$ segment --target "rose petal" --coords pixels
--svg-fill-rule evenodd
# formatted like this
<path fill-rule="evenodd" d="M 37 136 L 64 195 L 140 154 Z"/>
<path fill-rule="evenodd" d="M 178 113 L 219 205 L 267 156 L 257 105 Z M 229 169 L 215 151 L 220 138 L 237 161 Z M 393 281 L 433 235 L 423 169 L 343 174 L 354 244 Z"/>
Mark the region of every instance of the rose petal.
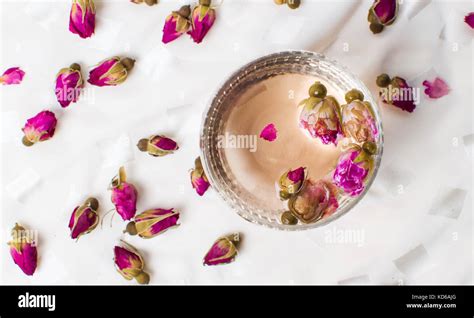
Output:
<path fill-rule="evenodd" d="M 427 80 L 423 81 L 424 82 L 422 84 L 426 87 L 424 91 L 426 95 L 433 99 L 441 98 L 449 93 L 450 89 L 446 82 L 437 76 L 432 83 Z"/>
<path fill-rule="evenodd" d="M 474 12 L 471 12 L 467 15 L 466 15 L 464 20 L 466 24 L 467 24 L 472 28 L 474 29 Z"/>
<path fill-rule="evenodd" d="M 260 134 L 260 138 L 271 142 L 275 140 L 277 137 L 277 131 L 274 124 L 270 123 L 272 124 L 269 124 L 263 128 Z"/>
<path fill-rule="evenodd" d="M 23 79 L 25 72 L 23 71 L 18 67 L 14 67 L 6 70 L 0 78 L 0 83 L 4 85 L 9 85 L 20 84 Z"/>

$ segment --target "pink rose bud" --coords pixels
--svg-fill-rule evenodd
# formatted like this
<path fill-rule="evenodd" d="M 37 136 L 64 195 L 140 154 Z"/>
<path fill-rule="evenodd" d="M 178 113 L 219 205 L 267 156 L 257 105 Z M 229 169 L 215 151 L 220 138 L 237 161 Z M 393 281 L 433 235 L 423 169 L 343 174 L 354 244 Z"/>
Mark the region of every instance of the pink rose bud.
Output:
<path fill-rule="evenodd" d="M 128 58 L 112 57 L 101 62 L 94 68 L 90 71 L 89 76 L 88 82 L 93 85 L 100 86 L 98 87 L 107 86 L 115 86 L 124 82 L 134 65 L 135 60 Z"/>
<path fill-rule="evenodd" d="M 306 167 L 299 167 L 299 168 L 285 172 L 279 179 L 280 197 L 283 200 L 287 200 L 291 195 L 295 194 L 301 190 L 305 181 L 307 174 Z"/>
<path fill-rule="evenodd" d="M 266 125 L 262 130 L 259 137 L 267 141 L 272 142 L 277 139 L 277 129 L 276 129 L 274 124 L 273 123 Z"/>
<path fill-rule="evenodd" d="M 192 12 L 191 23 L 191 29 L 188 33 L 196 43 L 201 43 L 203 39 L 213 25 L 216 18 L 215 10 L 210 7 L 212 1 L 208 0 L 199 0 L 199 4 L 194 8 Z"/>
<path fill-rule="evenodd" d="M 442 79 L 438 77 L 437 77 L 431 82 L 427 80 L 426 80 L 421 84 L 426 87 L 424 91 L 426 95 L 433 99 L 441 98 L 449 93 L 450 89 L 446 82 Z"/>
<path fill-rule="evenodd" d="M 72 33 L 77 34 L 82 38 L 88 38 L 94 33 L 95 25 L 95 6 L 93 0 L 73 0 L 71 9 L 70 14 L 69 29 Z"/>
<path fill-rule="evenodd" d="M 333 175 L 333 183 L 340 188 L 346 193 L 352 196 L 356 196 L 363 192 L 366 180 L 373 169 L 373 162 L 372 155 L 376 154 L 377 148 L 374 142 L 365 142 L 362 146 L 354 145 L 348 150 L 340 156 L 340 157 Z"/>
<path fill-rule="evenodd" d="M 25 74 L 24 70 L 23 72 L 19 67 L 14 67 L 6 70 L 0 78 L 0 84 L 6 85 L 10 85 L 19 84 L 21 83 Z"/>
<path fill-rule="evenodd" d="M 144 261 L 138 250 L 129 244 L 123 241 L 122 242 L 121 246 L 114 246 L 114 260 L 115 266 L 117 270 L 125 279 L 130 280 L 134 279 L 140 284 L 148 284 L 150 279 L 149 274 L 144 271 Z"/>
<path fill-rule="evenodd" d="M 35 116 L 27 120 L 25 125 L 22 130 L 25 135 L 22 140 L 23 144 L 26 146 L 31 146 L 36 143 L 50 139 L 54 134 L 57 122 L 57 120 L 54 113 L 46 110 L 39 113 Z"/>
<path fill-rule="evenodd" d="M 474 28 L 474 12 L 470 12 L 469 14 L 465 16 L 464 20 L 466 24 L 468 24 L 473 30 Z"/>
<path fill-rule="evenodd" d="M 174 11 L 166 18 L 165 23 L 163 29 L 163 33 L 162 42 L 166 44 L 174 40 L 182 35 L 188 31 L 191 25 L 189 19 L 190 13 L 190 6 L 186 5 L 181 7 L 178 11 Z"/>
<path fill-rule="evenodd" d="M 347 104 L 341 106 L 342 128 L 345 136 L 352 139 L 358 143 L 362 143 L 366 141 L 375 141 L 375 139 L 378 135 L 378 131 L 375 120 L 375 116 L 373 112 L 370 102 L 364 101 L 363 93 L 355 89 L 350 91 L 346 95 L 346 100 Z"/>
<path fill-rule="evenodd" d="M 149 6 L 150 6 L 154 5 L 158 3 L 158 0 L 131 0 L 132 3 L 138 4 L 145 3 Z"/>
<path fill-rule="evenodd" d="M 75 208 L 71 216 L 69 223 L 69 228 L 71 231 L 71 239 L 77 239 L 81 236 L 89 233 L 96 228 L 99 220 L 98 216 L 97 211 L 99 204 L 98 200 L 94 198 L 88 198 L 82 205 Z"/>
<path fill-rule="evenodd" d="M 233 262 L 237 254 L 237 250 L 236 245 L 240 242 L 240 237 L 239 233 L 235 233 L 229 236 L 223 237 L 216 240 L 210 249 L 205 256 L 203 260 L 203 264 L 209 266 L 213 265 L 226 264 Z"/>
<path fill-rule="evenodd" d="M 199 157 L 195 159 L 195 165 L 194 169 L 191 170 L 191 175 L 190 173 L 192 187 L 194 188 L 199 196 L 202 196 L 208 189 L 209 188 L 210 184 L 204 172 L 200 157 Z"/>
<path fill-rule="evenodd" d="M 336 198 L 337 188 L 329 182 L 322 180 L 317 181 L 307 180 L 302 190 L 296 195 L 290 198 L 288 205 L 290 212 L 299 220 L 304 223 L 312 223 L 317 221 L 334 213 L 339 206 Z"/>
<path fill-rule="evenodd" d="M 81 90 L 84 85 L 84 83 L 79 65 L 75 63 L 68 68 L 61 69 L 57 75 L 56 80 L 56 85 L 55 92 L 57 99 L 59 103 L 62 107 L 66 107 L 73 103 L 77 102 L 81 92 Z"/>
<path fill-rule="evenodd" d="M 128 223 L 125 231 L 131 235 L 137 235 L 143 238 L 151 238 L 156 236 L 164 232 L 170 228 L 178 226 L 177 222 L 179 218 L 179 213 L 171 209 L 160 209 L 159 208 L 145 211 L 136 216 L 132 222 Z"/>
<path fill-rule="evenodd" d="M 141 139 L 137 145 L 138 149 L 143 152 L 147 152 L 151 155 L 156 157 L 163 156 L 170 154 L 179 149 L 177 143 L 173 140 L 164 136 L 156 135 L 147 138 Z"/>
<path fill-rule="evenodd" d="M 406 80 L 400 77 L 393 77 L 392 79 L 386 74 L 382 74 L 378 76 L 376 81 L 377 85 L 383 89 L 380 93 L 382 97 L 383 102 L 390 104 L 403 110 L 409 112 L 413 112 L 416 107 L 415 100 L 415 95 L 411 86 L 409 86 Z"/>
<path fill-rule="evenodd" d="M 121 216 L 123 220 L 129 220 L 134 217 L 136 212 L 137 192 L 136 188 L 131 184 L 126 182 L 126 175 L 124 167 L 120 167 L 118 175 L 112 179 L 111 184 L 109 188 L 112 192 L 111 198 L 112 202 L 115 206 L 117 213 Z"/>
<path fill-rule="evenodd" d="M 370 24 L 370 30 L 375 34 L 382 32 L 385 26 L 392 24 L 395 20 L 397 16 L 398 10 L 398 0 L 375 0 L 373 4 L 369 10 L 368 20 Z"/>
<path fill-rule="evenodd" d="M 338 140 L 342 135 L 342 130 L 340 120 L 340 108 L 336 99 L 331 96 L 326 96 L 327 91 L 325 86 L 319 82 L 315 82 L 309 89 L 309 97 L 299 104 L 304 106 L 301 111 L 299 121 L 302 128 L 309 132 L 310 135 L 314 138 L 319 138 L 323 144 L 332 144 L 337 145 Z"/>
<path fill-rule="evenodd" d="M 35 272 L 37 265 L 37 253 L 36 242 L 31 232 L 26 230 L 20 225 L 16 224 L 12 231 L 12 240 L 8 244 L 13 261 L 16 263 L 25 274 L 31 276 Z"/>

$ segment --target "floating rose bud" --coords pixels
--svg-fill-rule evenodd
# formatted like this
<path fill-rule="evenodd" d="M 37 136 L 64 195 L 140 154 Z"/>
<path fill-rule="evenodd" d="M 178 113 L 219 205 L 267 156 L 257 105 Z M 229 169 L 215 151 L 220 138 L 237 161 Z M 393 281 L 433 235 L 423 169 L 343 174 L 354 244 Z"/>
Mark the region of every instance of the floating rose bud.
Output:
<path fill-rule="evenodd" d="M 134 277 L 139 284 L 148 284 L 150 279 L 149 274 L 144 271 L 144 261 L 138 250 L 129 244 L 123 241 L 122 242 L 121 246 L 114 246 L 114 262 L 117 270 L 126 280 L 132 280 Z"/>
<path fill-rule="evenodd" d="M 375 139 L 378 135 L 378 131 L 375 120 L 375 116 L 373 112 L 372 107 L 369 102 L 362 100 L 364 99 L 362 93 L 358 91 L 361 94 L 354 99 L 350 90 L 346 96 L 347 104 L 341 106 L 342 126 L 345 137 L 353 138 L 356 142 L 361 143 L 367 141 L 375 141 Z"/>
<path fill-rule="evenodd" d="M 210 185 L 210 184 L 204 172 L 200 157 L 195 158 L 195 165 L 194 169 L 192 169 L 190 174 L 192 186 L 196 191 L 199 196 L 202 196 L 208 189 Z"/>
<path fill-rule="evenodd" d="M 14 67 L 6 70 L 0 78 L 0 84 L 6 85 L 10 85 L 19 84 L 21 83 L 25 74 L 24 70 L 23 72 L 19 67 Z"/>
<path fill-rule="evenodd" d="M 271 142 L 277 139 L 277 131 L 274 124 L 271 123 L 271 124 L 266 125 L 262 130 L 259 137 L 267 141 Z"/>
<path fill-rule="evenodd" d="M 150 6 L 154 5 L 158 3 L 158 0 L 131 0 L 132 3 L 141 4 L 141 3 L 145 3 L 149 6 Z"/>
<path fill-rule="evenodd" d="M 474 12 L 471 12 L 467 15 L 466 15 L 464 20 L 466 24 L 467 24 L 472 28 L 474 29 Z"/>
<path fill-rule="evenodd" d="M 22 140 L 23 144 L 26 146 L 31 146 L 38 142 L 47 140 L 54 136 L 57 120 L 54 113 L 46 110 L 39 113 L 35 116 L 27 120 L 25 125 L 22 130 L 25 135 Z"/>
<path fill-rule="evenodd" d="M 393 77 L 392 79 L 386 74 L 382 74 L 377 77 L 376 82 L 378 86 L 382 88 L 380 94 L 382 98 L 385 103 L 390 104 L 403 110 L 409 112 L 413 112 L 416 107 L 415 100 L 415 95 L 413 87 L 409 86 L 406 80 L 400 77 Z"/>
<path fill-rule="evenodd" d="M 349 195 L 354 196 L 358 195 L 365 189 L 365 181 L 373 169 L 373 161 L 372 156 L 377 152 L 375 143 L 371 142 L 365 142 L 362 146 L 354 145 L 345 152 L 340 157 L 333 175 L 334 184 L 336 185 Z"/>
<path fill-rule="evenodd" d="M 234 261 L 237 251 L 236 245 L 240 240 L 240 236 L 238 233 L 234 233 L 233 235 L 222 237 L 216 240 L 210 249 L 204 257 L 203 264 L 211 266 L 212 265 L 227 264 Z"/>
<path fill-rule="evenodd" d="M 139 150 L 143 152 L 147 152 L 151 155 L 156 157 L 163 156 L 170 154 L 179 149 L 177 143 L 173 140 L 164 136 L 155 135 L 148 138 L 142 139 L 138 142 L 137 146 Z"/>
<path fill-rule="evenodd" d="M 433 82 L 426 80 L 421 83 L 426 87 L 424 91 L 426 95 L 433 99 L 441 98 L 449 93 L 450 89 L 446 82 L 440 78 L 436 77 Z"/>
<path fill-rule="evenodd" d="M 317 221 L 334 213 L 339 206 L 336 198 L 337 188 L 329 182 L 322 180 L 315 181 L 311 180 L 307 180 L 302 190 L 288 201 L 288 206 L 291 213 L 299 220 L 304 223 L 312 223 Z"/>
<path fill-rule="evenodd" d="M 368 16 L 368 20 L 370 24 L 370 30 L 375 34 L 382 32 L 385 26 L 392 24 L 395 20 L 397 16 L 398 10 L 398 0 L 375 0 L 373 4 L 369 10 Z"/>
<path fill-rule="evenodd" d="M 337 100 L 331 96 L 324 97 L 323 99 L 312 96 L 302 102 L 303 106 L 300 115 L 300 126 L 309 132 L 312 137 L 320 139 L 323 144 L 332 144 L 337 145 L 338 140 L 342 135 L 342 130 L 340 122 L 340 109 Z"/>
<path fill-rule="evenodd" d="M 187 32 L 191 26 L 189 18 L 191 12 L 189 4 L 181 7 L 178 11 L 174 11 L 166 18 L 165 23 L 163 29 L 163 33 L 162 42 L 166 44 L 174 40 L 179 37 L 183 34 Z"/>
<path fill-rule="evenodd" d="M 100 86 L 98 87 L 107 86 L 114 86 L 122 83 L 126 80 L 129 73 L 134 66 L 135 60 L 128 58 L 113 57 L 100 62 L 94 69 L 90 70 L 88 82 L 93 85 Z"/>
<path fill-rule="evenodd" d="M 77 34 L 82 38 L 87 38 L 91 36 L 94 32 L 95 26 L 95 6 L 93 0 L 73 0 L 71 9 L 70 14 L 69 29 L 72 33 Z"/>
<path fill-rule="evenodd" d="M 79 65 L 75 63 L 68 68 L 61 69 L 57 75 L 56 80 L 56 84 L 55 93 L 58 101 L 62 107 L 67 107 L 72 103 L 77 102 L 81 92 L 81 90 L 84 85 L 84 83 Z"/>
<path fill-rule="evenodd" d="M 179 218 L 179 213 L 171 209 L 152 209 L 141 213 L 135 217 L 133 222 L 132 220 L 127 226 L 125 231 L 131 235 L 137 235 L 143 238 L 151 238 L 156 236 L 164 232 L 170 228 L 177 226 L 177 222 Z"/>
<path fill-rule="evenodd" d="M 306 167 L 299 167 L 299 168 L 285 172 L 279 179 L 280 197 L 283 200 L 287 200 L 291 195 L 295 194 L 301 190 L 305 181 L 307 174 Z"/>
<path fill-rule="evenodd" d="M 112 179 L 111 184 L 109 188 L 112 192 L 111 198 L 112 202 L 115 206 L 117 213 L 121 216 L 123 220 L 130 220 L 135 216 L 136 210 L 137 195 L 137 191 L 134 185 L 126 182 L 126 175 L 124 167 L 120 167 L 118 175 Z"/>
<path fill-rule="evenodd" d="M 18 224 L 15 224 L 15 226 L 12 230 L 12 240 L 8 244 L 13 261 L 16 263 L 25 274 L 31 276 L 35 272 L 37 265 L 37 253 L 36 242 L 31 232 L 26 230 L 25 228 Z"/>
<path fill-rule="evenodd" d="M 210 7 L 211 3 L 211 0 L 199 0 L 199 4 L 194 8 L 192 12 L 191 23 L 191 29 L 188 33 L 196 43 L 201 43 L 203 39 L 213 25 L 216 18 L 215 10 Z"/>
<path fill-rule="evenodd" d="M 93 198 L 88 198 L 82 205 L 75 208 L 71 216 L 69 223 L 69 228 L 71 231 L 71 238 L 76 239 L 85 234 L 89 233 L 96 228 L 99 220 L 98 216 L 97 211 L 99 204 L 97 199 Z"/>

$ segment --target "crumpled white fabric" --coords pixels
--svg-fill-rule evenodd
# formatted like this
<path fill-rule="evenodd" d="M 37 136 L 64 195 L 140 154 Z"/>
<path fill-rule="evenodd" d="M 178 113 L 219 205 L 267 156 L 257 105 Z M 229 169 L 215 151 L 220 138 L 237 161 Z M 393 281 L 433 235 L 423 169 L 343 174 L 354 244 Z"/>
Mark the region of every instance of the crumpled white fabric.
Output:
<path fill-rule="evenodd" d="M 227 0 L 217 9 L 217 21 L 203 42 L 197 46 L 187 35 L 165 46 L 160 42 L 164 17 L 187 1 L 176 4 L 165 1 L 151 8 L 122 1 L 98 1 L 96 34 L 86 41 L 68 31 L 69 1 L 8 1 L 1 4 L 1 69 L 19 65 L 27 72 L 22 85 L 1 87 L 2 211 L 0 219 L 3 243 L 15 221 L 39 232 L 39 267 L 33 277 L 26 277 L 12 262 L 5 244 L 0 244 L 0 284 L 129 284 L 115 270 L 113 264 L 113 246 L 123 237 L 143 252 L 153 284 L 472 284 L 472 248 L 472 104 L 472 37 L 474 33 L 462 20 L 472 7 L 469 1 L 403 1 L 397 21 L 378 35 L 370 33 L 366 19 L 370 1 L 303 0 L 298 10 L 274 5 L 272 0 Z M 424 98 L 414 113 L 409 114 L 381 103 L 385 140 L 384 154 L 379 174 L 367 196 L 346 216 L 323 228 L 297 233 L 279 232 L 248 223 L 237 216 L 210 190 L 203 198 L 196 195 L 189 182 L 189 170 L 199 152 L 199 131 L 202 114 L 210 97 L 228 75 L 245 63 L 264 54 L 285 49 L 304 49 L 322 52 L 344 64 L 360 77 L 376 96 L 375 76 L 383 72 L 400 76 L 417 84 L 440 75 L 451 88 L 450 94 L 438 100 Z M 149 241 L 121 234 L 125 224 L 117 216 L 110 227 L 108 214 L 103 226 L 75 242 L 69 238 L 68 221 L 73 208 L 90 195 L 99 198 L 101 216 L 112 207 L 107 186 L 121 164 L 125 164 L 129 180 L 139 189 L 138 210 L 173 207 L 181 212 L 181 226 Z M 55 100 L 53 83 L 57 70 L 75 62 L 82 63 L 83 72 L 103 59 L 115 55 L 128 55 L 138 60 L 126 83 L 117 87 L 93 89 L 89 96 L 62 110 Z M 60 115 L 56 135 L 49 141 L 27 148 L 21 145 L 19 129 L 25 120 L 47 107 Z M 202 266 L 201 259 L 214 240 L 221 235 L 236 231 L 243 233 L 243 245 L 234 264 L 213 268 Z M 180 150 L 168 157 L 154 158 L 137 150 L 135 144 L 140 138 L 159 133 L 169 135 L 180 143 Z M 451 189 L 462 194 L 463 202 L 452 202 Z"/>

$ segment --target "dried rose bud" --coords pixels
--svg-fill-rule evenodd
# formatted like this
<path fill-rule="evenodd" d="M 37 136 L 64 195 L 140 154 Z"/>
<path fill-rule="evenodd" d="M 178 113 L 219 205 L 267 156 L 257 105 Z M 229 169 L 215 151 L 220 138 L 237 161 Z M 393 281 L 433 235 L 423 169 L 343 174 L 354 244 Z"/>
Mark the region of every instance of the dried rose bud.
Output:
<path fill-rule="evenodd" d="M 73 0 L 71 9 L 70 14 L 69 29 L 72 33 L 77 34 L 82 38 L 87 38 L 91 36 L 94 32 L 95 26 L 95 6 L 93 0 Z"/>
<path fill-rule="evenodd" d="M 119 174 L 112 179 L 109 189 L 111 189 L 112 193 L 111 198 L 112 202 L 115 206 L 117 213 L 121 216 L 123 220 L 130 220 L 135 216 L 136 210 L 137 195 L 138 195 L 137 191 L 134 185 L 126 182 L 126 175 L 124 167 L 120 167 Z"/>
<path fill-rule="evenodd" d="M 466 24 L 468 24 L 473 30 L 474 28 L 474 12 L 470 12 L 469 14 L 465 16 L 464 20 Z"/>
<path fill-rule="evenodd" d="M 212 246 L 205 256 L 203 260 L 203 264 L 209 266 L 213 265 L 226 264 L 233 262 L 237 254 L 237 250 L 236 245 L 240 241 L 240 237 L 239 233 L 234 233 L 234 234 L 224 237 L 217 239 Z"/>
<path fill-rule="evenodd" d="M 403 110 L 409 112 L 413 112 L 416 107 L 415 101 L 415 97 L 413 92 L 413 88 L 409 86 L 406 80 L 398 76 L 391 78 L 386 74 L 382 74 L 377 77 L 376 82 L 378 86 L 385 90 L 379 93 L 383 97 L 383 102 L 390 104 Z"/>
<path fill-rule="evenodd" d="M 437 77 L 431 82 L 427 80 L 426 80 L 421 84 L 426 87 L 424 91 L 426 95 L 433 99 L 441 98 L 449 93 L 450 89 L 446 82 L 442 79 L 438 77 Z"/>
<path fill-rule="evenodd" d="M 351 93 L 355 91 L 353 90 L 346 93 L 346 98 L 347 104 L 341 106 L 342 128 L 345 136 L 352 138 L 357 142 L 361 143 L 367 141 L 375 141 L 375 139 L 378 135 L 378 131 L 375 120 L 375 116 L 373 112 L 372 107 L 369 102 L 363 100 L 363 95 L 360 91 L 356 91 L 360 94 L 354 98 Z"/>
<path fill-rule="evenodd" d="M 299 104 L 304 106 L 303 107 L 300 114 L 300 126 L 309 132 L 312 137 L 320 139 L 323 144 L 327 144 L 332 143 L 337 146 L 338 139 L 342 136 L 342 130 L 340 120 L 340 108 L 336 99 L 331 96 L 326 96 L 326 89 L 324 85 L 318 82 L 317 82 L 311 86 L 309 92 L 310 97 L 304 100 Z"/>
<path fill-rule="evenodd" d="M 304 183 L 307 176 L 307 172 L 305 167 L 299 167 L 299 168 L 285 172 L 279 179 L 280 197 L 283 200 L 287 200 L 290 196 L 299 192 L 303 186 Z"/>
<path fill-rule="evenodd" d="M 25 135 L 22 140 L 23 144 L 26 146 L 31 146 L 36 143 L 50 139 L 54 134 L 57 122 L 56 116 L 53 112 L 45 110 L 39 113 L 35 116 L 27 120 L 25 125 L 22 130 Z"/>
<path fill-rule="evenodd" d="M 137 235 L 143 238 L 151 238 L 156 236 L 164 232 L 170 228 L 177 226 L 177 222 L 179 218 L 179 213 L 171 209 L 160 209 L 159 208 L 145 211 L 135 216 L 134 221 L 128 223 L 125 231 L 131 235 Z"/>
<path fill-rule="evenodd" d="M 14 67 L 6 70 L 0 78 L 0 84 L 6 85 L 10 85 L 19 84 L 21 83 L 25 74 L 24 70 L 23 72 L 19 67 Z"/>
<path fill-rule="evenodd" d="M 339 206 L 336 198 L 337 188 L 329 182 L 322 180 L 315 181 L 311 180 L 307 180 L 302 190 L 288 201 L 288 206 L 291 213 L 299 220 L 304 223 L 312 223 L 317 221 L 334 213 Z"/>
<path fill-rule="evenodd" d="M 375 34 L 382 32 L 385 26 L 392 24 L 395 20 L 397 16 L 398 10 L 398 4 L 397 0 L 375 0 L 373 4 L 369 10 L 368 16 L 368 20 L 370 24 L 370 30 Z"/>
<path fill-rule="evenodd" d="M 191 25 L 189 18 L 191 12 L 189 4 L 181 7 L 178 11 L 174 11 L 166 18 L 165 23 L 163 29 L 163 33 L 162 42 L 166 44 L 174 40 L 182 35 L 188 31 Z"/>
<path fill-rule="evenodd" d="M 151 6 L 157 4 L 158 4 L 158 0 L 131 0 L 132 3 L 141 4 L 141 3 L 145 3 L 149 6 Z"/>
<path fill-rule="evenodd" d="M 188 33 L 196 43 L 201 43 L 203 39 L 213 25 L 216 18 L 215 10 L 210 7 L 212 1 L 208 0 L 199 0 L 199 4 L 194 8 L 192 12 L 191 23 L 191 29 Z"/>
<path fill-rule="evenodd" d="M 134 277 L 139 284 L 148 284 L 150 279 L 149 274 L 144 271 L 144 261 L 138 250 L 129 244 L 123 241 L 122 242 L 121 246 L 114 246 L 114 262 L 117 270 L 126 280 L 132 280 Z"/>
<path fill-rule="evenodd" d="M 75 208 L 71 216 L 69 223 L 69 228 L 71 231 L 71 239 L 77 239 L 81 236 L 89 233 L 96 228 L 99 218 L 97 211 L 99 204 L 98 200 L 94 198 L 88 198 L 83 204 Z"/>
<path fill-rule="evenodd" d="M 56 85 L 55 92 L 57 99 L 59 103 L 62 107 L 66 107 L 73 103 L 77 102 L 84 84 L 79 64 L 74 63 L 68 68 L 61 69 L 57 75 L 56 80 Z"/>
<path fill-rule="evenodd" d="M 25 274 L 31 276 L 35 272 L 37 265 L 37 252 L 36 243 L 30 232 L 20 225 L 15 223 L 15 226 L 12 230 L 12 240 L 8 244 L 10 249 L 10 253 L 14 261 L 20 268 Z"/>
<path fill-rule="evenodd" d="M 191 170 L 190 174 L 192 187 L 194 188 L 199 196 L 201 196 L 207 191 L 210 186 L 210 184 L 205 174 L 201 161 L 200 157 L 196 157 L 194 165 L 196 166 Z"/>
<path fill-rule="evenodd" d="M 115 86 L 122 83 L 126 80 L 129 73 L 134 66 L 135 60 L 128 58 L 121 58 L 116 56 L 105 60 L 101 62 L 94 68 L 90 71 L 89 76 L 88 82 L 93 85 L 100 86 L 98 87 L 107 86 Z"/>
<path fill-rule="evenodd" d="M 377 148 L 376 143 L 370 142 L 365 142 L 361 147 L 357 145 L 353 145 L 344 153 L 340 157 L 333 175 L 333 183 L 336 185 L 349 195 L 354 196 L 359 195 L 364 189 L 366 180 L 373 169 L 373 160 L 372 155 L 376 154 Z"/>
<path fill-rule="evenodd" d="M 156 157 L 163 156 L 170 154 L 179 149 L 177 143 L 173 140 L 164 136 L 154 135 L 147 139 L 145 138 L 140 140 L 137 145 L 138 149 L 143 152 L 147 152 L 151 155 Z"/>
<path fill-rule="evenodd" d="M 262 129 L 262 130 L 259 137 L 267 141 L 272 142 L 277 139 L 277 129 L 276 129 L 274 124 L 272 123 L 267 125 Z"/>

